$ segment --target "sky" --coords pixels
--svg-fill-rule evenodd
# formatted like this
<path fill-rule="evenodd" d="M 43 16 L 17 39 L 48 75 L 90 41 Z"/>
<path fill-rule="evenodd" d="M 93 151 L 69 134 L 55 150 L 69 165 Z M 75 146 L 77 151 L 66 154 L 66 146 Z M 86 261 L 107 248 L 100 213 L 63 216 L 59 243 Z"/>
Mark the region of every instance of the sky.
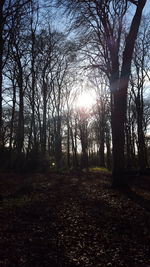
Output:
<path fill-rule="evenodd" d="M 150 12 L 150 0 L 147 0 L 147 2 L 144 8 L 144 12 L 145 14 L 149 12 Z"/>

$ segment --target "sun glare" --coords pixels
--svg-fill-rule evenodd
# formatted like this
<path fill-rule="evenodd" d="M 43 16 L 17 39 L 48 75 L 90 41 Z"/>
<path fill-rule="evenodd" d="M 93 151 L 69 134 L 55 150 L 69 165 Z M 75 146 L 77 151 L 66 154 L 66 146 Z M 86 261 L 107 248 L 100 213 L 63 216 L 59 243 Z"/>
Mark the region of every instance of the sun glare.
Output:
<path fill-rule="evenodd" d="M 94 96 L 93 92 L 83 92 L 85 93 L 81 93 L 78 97 L 76 102 L 76 106 L 79 108 L 85 107 L 86 108 L 90 108 L 94 105 L 95 101 L 95 94 Z"/>

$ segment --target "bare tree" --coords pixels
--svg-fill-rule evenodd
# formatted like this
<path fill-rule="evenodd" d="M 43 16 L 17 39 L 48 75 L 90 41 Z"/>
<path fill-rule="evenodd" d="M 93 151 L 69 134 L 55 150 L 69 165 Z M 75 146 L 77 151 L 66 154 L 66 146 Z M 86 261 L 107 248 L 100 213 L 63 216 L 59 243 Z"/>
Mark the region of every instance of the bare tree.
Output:
<path fill-rule="evenodd" d="M 66 6 L 67 10 L 73 15 L 73 27 L 85 29 L 82 33 L 86 39 L 86 43 L 88 42 L 94 45 L 95 44 L 100 47 L 99 51 L 99 55 L 102 59 L 101 64 L 93 64 L 93 66 L 101 68 L 106 72 L 109 78 L 112 102 L 112 131 L 113 153 L 113 186 L 120 186 L 125 182 L 123 177 L 125 162 L 124 156 L 125 134 L 125 127 L 127 104 L 127 92 L 130 74 L 131 72 L 131 64 L 135 42 L 140 24 L 143 9 L 146 3 L 146 0 L 142 1 L 84 1 L 62 1 Z M 122 35 L 124 22 L 124 18 L 127 12 L 127 9 L 130 4 L 135 6 L 135 12 L 131 20 L 128 32 L 126 35 L 125 40 L 122 39 Z M 120 61 L 120 53 L 123 55 Z M 104 61 L 105 65 L 102 64 Z"/>
<path fill-rule="evenodd" d="M 144 109 L 145 103 L 144 96 L 144 92 L 146 89 L 147 73 L 149 68 L 149 57 L 150 47 L 149 43 L 150 39 L 150 34 L 148 26 L 148 23 L 149 19 L 145 17 L 146 18 L 143 18 L 136 42 L 133 57 L 132 71 L 131 90 L 131 94 L 132 100 L 135 106 L 136 113 L 137 133 L 137 137 L 138 159 L 138 164 L 141 171 L 145 170 L 147 166 L 147 157 L 145 139 L 145 135 L 146 131 L 144 119 Z"/>
<path fill-rule="evenodd" d="M 9 43 L 11 31 L 13 30 L 15 26 L 14 22 L 14 18 L 20 17 L 21 18 L 25 15 L 25 11 L 28 5 L 28 3 L 32 0 L 11 1 L 4 0 L 0 1 L 0 144 L 2 140 L 2 127 L 3 121 L 2 114 L 3 90 L 3 69 L 5 65 L 9 52 Z"/>

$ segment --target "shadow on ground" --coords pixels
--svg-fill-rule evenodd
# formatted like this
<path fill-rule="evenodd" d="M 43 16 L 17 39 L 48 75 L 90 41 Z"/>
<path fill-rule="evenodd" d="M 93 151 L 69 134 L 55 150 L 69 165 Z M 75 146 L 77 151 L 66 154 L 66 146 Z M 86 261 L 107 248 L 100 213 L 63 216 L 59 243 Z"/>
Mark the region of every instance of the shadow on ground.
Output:
<path fill-rule="evenodd" d="M 150 199 L 148 187 L 145 186 L 149 184 L 149 179 L 142 181 L 123 192 L 111 189 L 110 184 L 110 177 L 105 175 L 95 173 L 83 174 L 80 173 L 72 175 L 60 175 L 52 174 L 45 176 L 39 174 L 29 177 L 24 178 L 11 176 L 0 179 L 2 200 L 0 210 L 0 229 L 1 231 L 0 246 L 1 253 L 0 266 L 34 266 L 38 267 L 47 266 L 106 266 L 149 266 L 150 262 L 149 255 L 150 231 L 149 227 L 150 223 Z"/>

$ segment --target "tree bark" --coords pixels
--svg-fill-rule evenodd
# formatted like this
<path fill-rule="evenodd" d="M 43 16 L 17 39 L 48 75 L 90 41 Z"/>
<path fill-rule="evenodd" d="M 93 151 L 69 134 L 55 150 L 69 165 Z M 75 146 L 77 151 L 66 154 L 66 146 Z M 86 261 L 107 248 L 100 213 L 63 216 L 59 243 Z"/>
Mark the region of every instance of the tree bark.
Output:
<path fill-rule="evenodd" d="M 104 126 L 105 125 L 101 124 L 100 133 L 100 147 L 99 151 L 100 163 L 100 167 L 105 167 L 105 161 L 104 146 L 105 139 L 104 136 Z"/>
<path fill-rule="evenodd" d="M 4 0 L 0 1 L 0 149 L 2 145 L 2 123 L 3 125 L 2 118 L 2 86 L 3 76 L 2 72 L 3 68 L 3 51 L 4 47 L 3 32 L 4 21 L 3 14 L 3 10 Z"/>
<path fill-rule="evenodd" d="M 70 168 L 70 131 L 69 118 L 67 118 L 67 166 L 69 170 Z"/>
<path fill-rule="evenodd" d="M 46 127 L 47 121 L 46 117 L 47 107 L 47 85 L 45 81 L 44 80 L 43 78 L 43 121 L 42 136 L 42 151 L 44 155 L 46 152 L 46 140 L 47 142 L 46 138 L 47 140 L 46 135 Z"/>
<path fill-rule="evenodd" d="M 19 115 L 18 122 L 17 139 L 17 151 L 19 157 L 23 149 L 24 141 L 24 97 L 23 82 L 23 78 L 22 67 L 21 65 L 17 67 L 19 67 L 18 88 L 19 86 Z"/>
<path fill-rule="evenodd" d="M 62 166 L 61 162 L 62 158 L 62 145 L 61 130 L 61 119 L 59 116 L 58 118 L 54 118 L 55 122 L 54 123 L 55 139 L 55 155 L 56 167 L 57 171 L 60 171 Z"/>
<path fill-rule="evenodd" d="M 124 155 L 125 133 L 126 112 L 127 110 L 127 93 L 129 78 L 131 71 L 131 64 L 134 47 L 135 42 L 137 37 L 137 35 L 141 20 L 142 12 L 146 2 L 146 0 L 138 2 L 135 14 L 131 23 L 130 29 L 126 39 L 126 43 L 123 55 L 123 59 L 120 77 L 118 87 L 118 89 L 113 92 L 114 104 L 113 116 L 112 121 L 112 128 L 113 150 L 113 186 L 116 187 L 121 186 L 126 183 L 124 175 L 125 159 Z"/>
<path fill-rule="evenodd" d="M 12 147 L 13 137 L 14 123 L 15 114 L 16 100 L 16 86 L 12 80 L 13 84 L 13 94 L 12 105 L 13 103 L 12 108 L 11 120 L 10 125 L 10 135 L 9 146 L 10 152 L 11 154 Z"/>
<path fill-rule="evenodd" d="M 79 127 L 80 131 L 81 145 L 82 149 L 81 158 L 81 165 L 82 169 L 88 169 L 88 153 L 87 151 L 88 147 L 87 136 L 87 132 L 86 125 L 82 125 Z"/>
<path fill-rule="evenodd" d="M 107 169 L 109 169 L 110 171 L 111 167 L 111 155 L 110 140 L 110 133 L 108 128 L 106 131 L 106 147 L 107 151 L 106 158 L 106 163 Z"/>
<path fill-rule="evenodd" d="M 143 127 L 144 129 L 143 124 L 143 108 L 137 108 L 137 124 L 138 140 L 138 163 L 140 170 L 141 171 L 145 171 L 145 170 L 147 166 L 147 155 L 145 141 L 145 137 Z M 139 104 L 140 106 L 140 103 Z"/>

